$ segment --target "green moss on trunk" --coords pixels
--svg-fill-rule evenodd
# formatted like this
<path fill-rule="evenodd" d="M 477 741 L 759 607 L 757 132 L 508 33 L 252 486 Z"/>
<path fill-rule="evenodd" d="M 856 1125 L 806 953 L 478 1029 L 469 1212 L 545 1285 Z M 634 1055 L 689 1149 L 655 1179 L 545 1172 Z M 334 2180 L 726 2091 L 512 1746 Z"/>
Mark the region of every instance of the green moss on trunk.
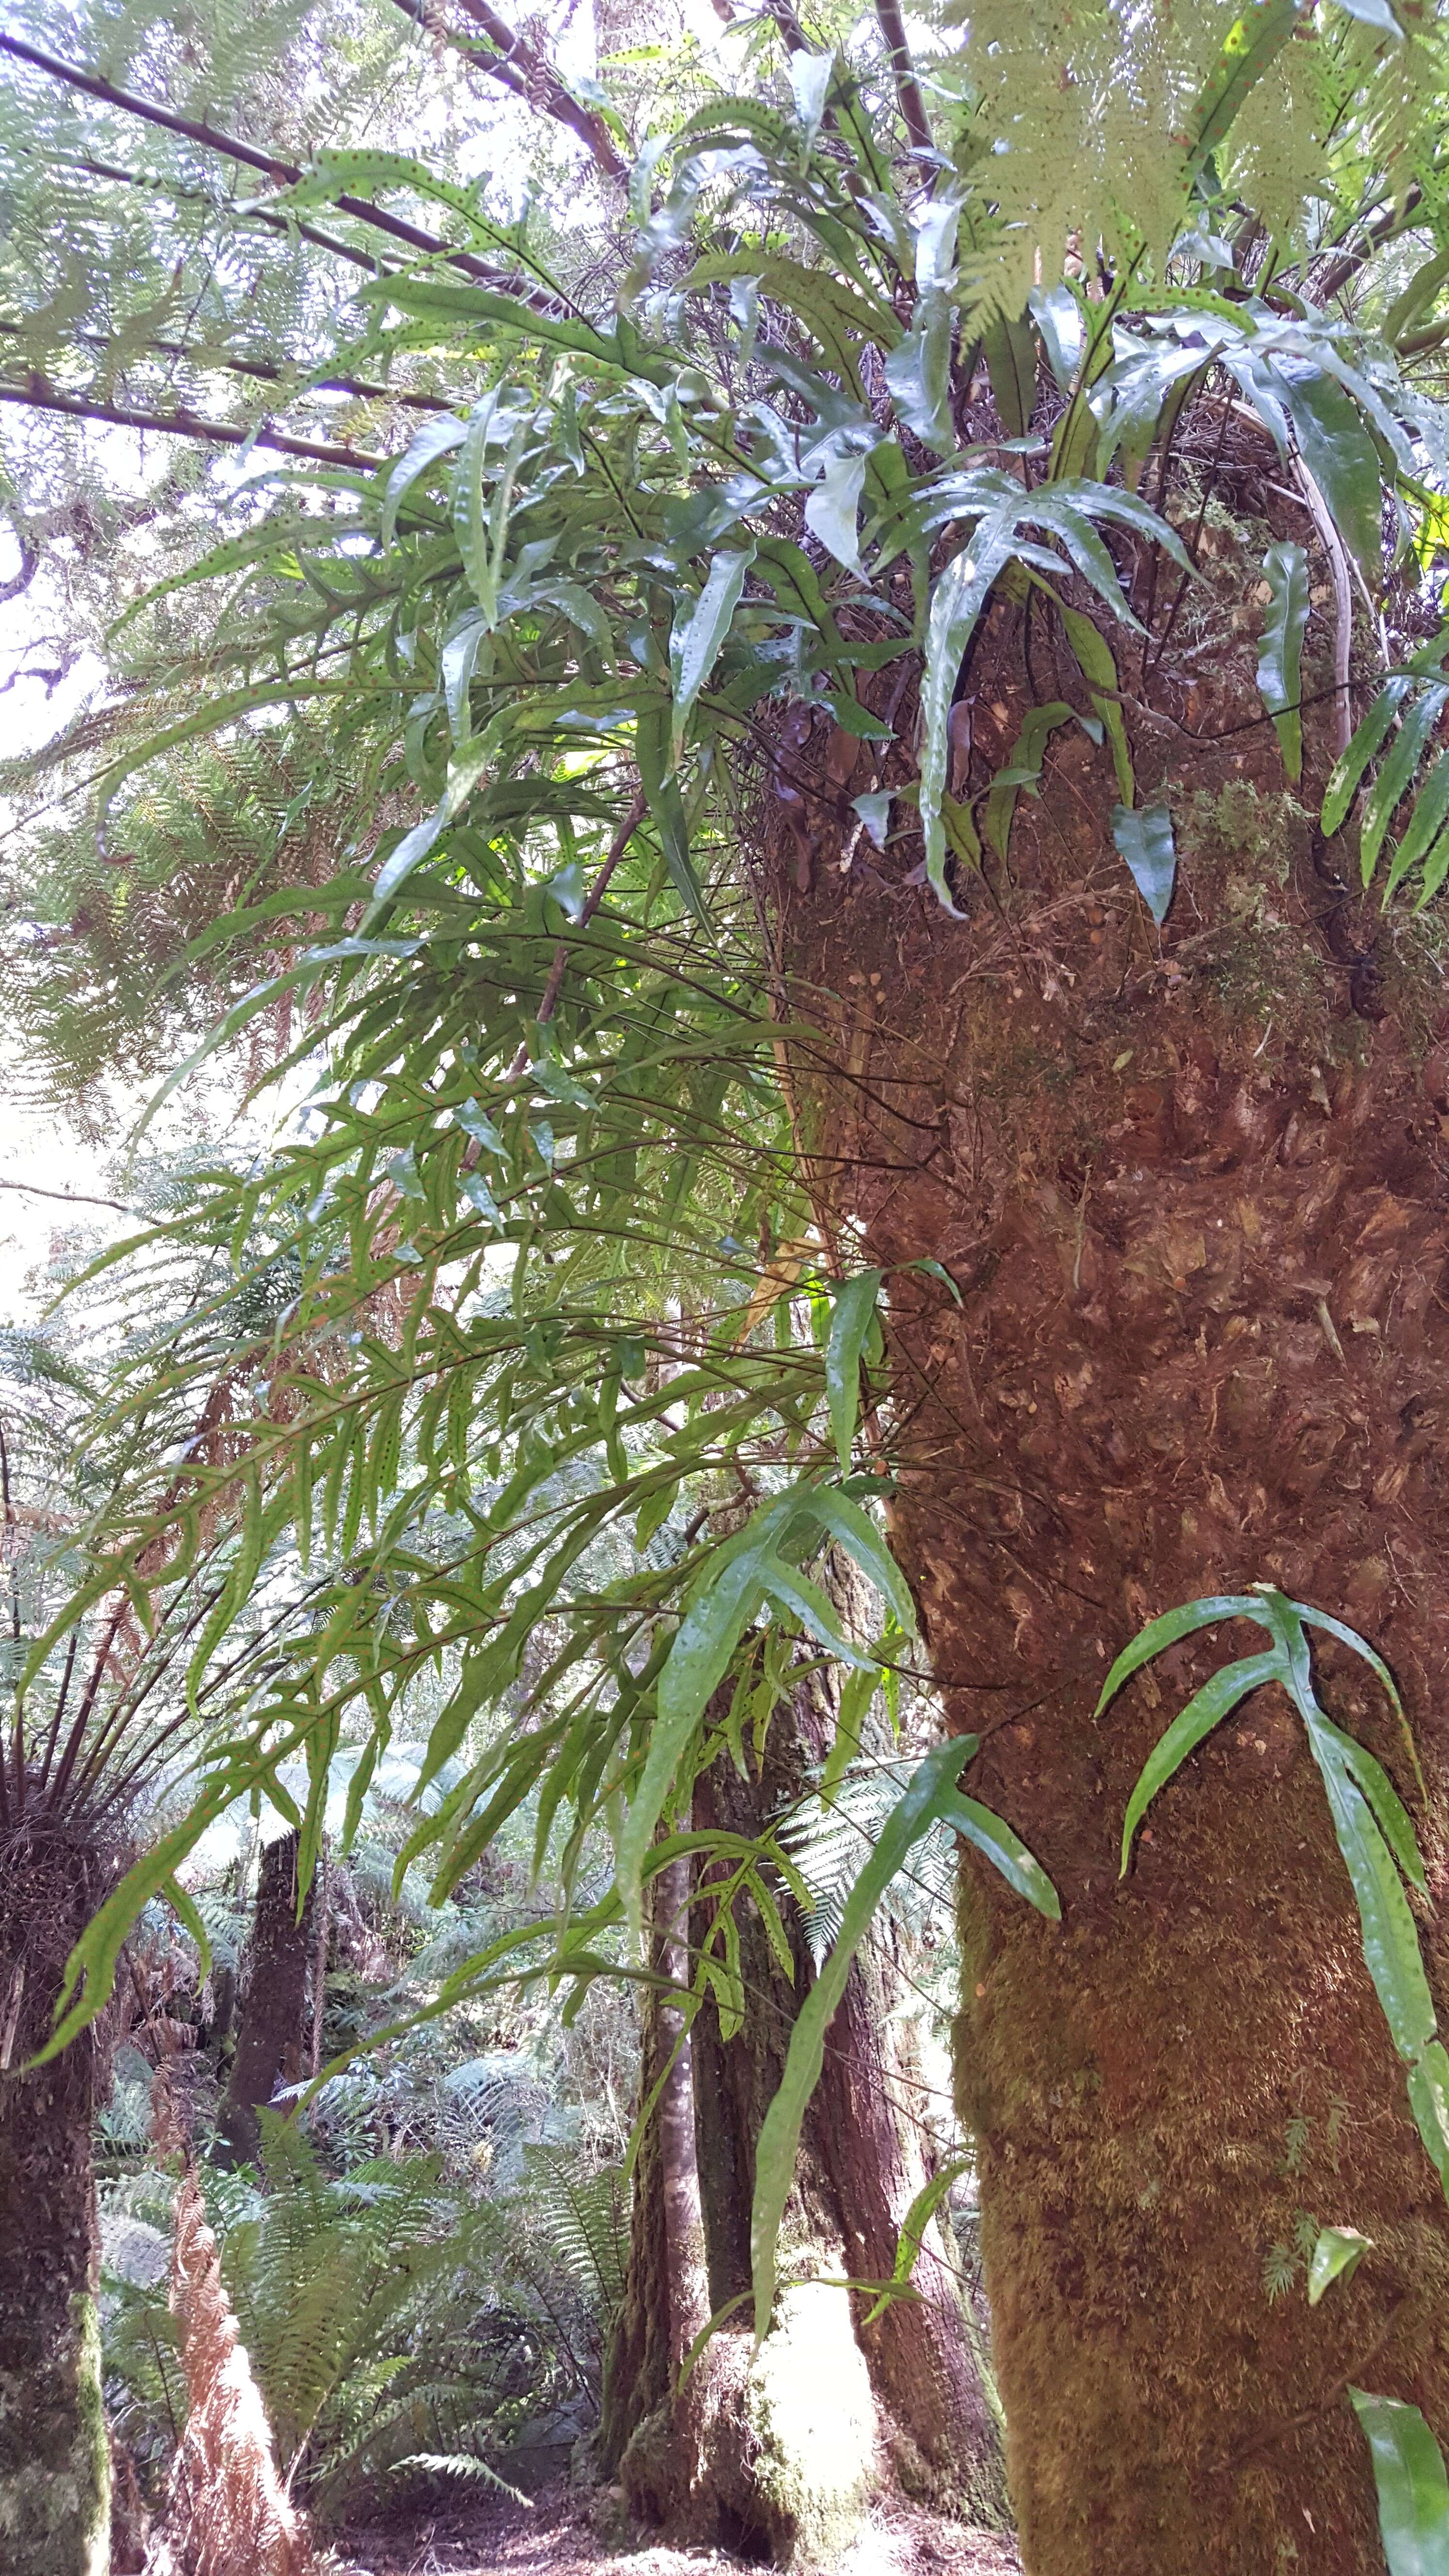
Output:
<path fill-rule="evenodd" d="M 0 2561 L 9 2576 L 105 2576 L 110 2564 L 110 2487 L 109 2452 L 102 2394 L 99 2326 L 93 2298 L 75 2297 L 68 2326 L 44 2358 L 33 2358 L 21 2372 L 0 2370 Z"/>
<path fill-rule="evenodd" d="M 24 2062 L 43 2042 L 64 1961 L 92 1903 L 105 1891 L 96 1853 L 37 1822 L 11 1835 L 0 1857 L 0 2021 L 8 2035 L 12 2071 L 0 2075 L 0 2566 L 7 2576 L 104 2576 L 110 2557 L 110 2477 L 96 2310 L 96 2237 L 90 2129 L 103 2065 L 94 2033 L 87 2033 L 58 2059 L 30 2072 Z"/>

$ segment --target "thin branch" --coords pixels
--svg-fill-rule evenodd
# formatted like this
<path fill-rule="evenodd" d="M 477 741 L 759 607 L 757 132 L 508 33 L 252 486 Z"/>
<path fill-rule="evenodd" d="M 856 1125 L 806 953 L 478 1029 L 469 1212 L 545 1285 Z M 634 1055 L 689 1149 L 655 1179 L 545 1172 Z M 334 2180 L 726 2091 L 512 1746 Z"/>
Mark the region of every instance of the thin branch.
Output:
<path fill-rule="evenodd" d="M 1423 189 L 1412 183 L 1402 200 L 1372 224 L 1363 227 L 1358 249 L 1341 251 L 1315 278 L 1310 267 L 1306 285 L 1315 302 L 1323 306 L 1344 289 L 1370 260 L 1376 250 L 1406 230 L 1413 229 L 1423 202 Z"/>
<path fill-rule="evenodd" d="M 7 604 L 27 590 L 39 570 L 40 560 L 39 551 L 22 527 L 12 519 L 11 528 L 19 549 L 19 567 L 15 575 L 0 584 L 0 606 Z"/>
<path fill-rule="evenodd" d="M 81 1204 L 105 1207 L 139 1220 L 142 1212 L 109 1198 L 97 1197 L 84 1193 L 59 1192 L 19 1181 L 0 1179 L 0 1189 L 21 1192 L 68 1204 Z"/>
<path fill-rule="evenodd" d="M 598 876 L 584 901 L 576 927 L 583 929 L 598 910 L 613 874 L 648 809 L 643 789 L 637 791 L 629 811 L 615 835 Z M 567 964 L 568 942 L 561 939 L 554 951 L 535 1025 L 545 1027 L 554 1015 Z M 509 1080 L 517 1079 L 527 1068 L 529 1056 L 526 1045 L 520 1047 L 509 1071 Z"/>
<path fill-rule="evenodd" d="M 0 402 L 112 425 L 124 426 L 239 448 L 248 443 L 318 462 L 353 469 L 373 469 L 385 460 L 373 454 L 347 447 L 299 439 L 263 426 L 257 429 L 205 420 L 184 408 L 172 414 L 155 413 L 124 405 L 109 405 L 62 393 L 41 376 L 33 373 L 24 387 L 0 386 Z"/>
<path fill-rule="evenodd" d="M 288 371 L 266 362 L 162 338 L 151 342 L 141 356 L 155 355 L 182 360 L 200 371 L 228 372 L 280 385 L 289 382 Z M 375 384 L 339 374 L 313 380 L 307 389 L 345 392 L 360 399 L 381 401 L 431 412 L 450 413 L 456 406 L 444 397 Z M 76 335 L 76 343 L 105 352 L 114 344 L 104 333 L 82 332 Z M 25 338 L 24 326 L 0 322 L 0 337 Z M 11 594 L 0 586 L 0 604 Z"/>
<path fill-rule="evenodd" d="M 435 39 L 440 36 L 458 52 L 472 67 L 490 72 L 526 104 L 528 100 L 526 84 L 520 74 L 500 56 L 491 58 L 484 56 L 473 42 L 450 29 L 439 25 L 436 11 L 427 0 L 396 0 L 396 5 L 429 37 Z"/>
<path fill-rule="evenodd" d="M 530 105 L 563 125 L 581 140 L 602 172 L 613 179 L 625 176 L 626 167 L 602 118 L 573 98 L 547 57 L 511 29 L 485 0 L 458 0 L 466 15 L 482 28 L 497 53 L 497 61 L 479 53 L 471 56 L 482 68 L 525 97 Z"/>
<path fill-rule="evenodd" d="M 223 133 L 204 122 L 187 119 L 11 36 L 0 32 L 0 51 L 124 114 L 131 115 L 211 151 L 232 158 L 282 186 L 296 185 L 304 175 L 301 168 Z M 493 265 L 468 252 L 451 248 L 446 241 L 372 203 L 344 193 L 334 200 L 338 210 L 422 253 L 438 255 L 484 283 L 498 284 L 501 277 Z"/>
<path fill-rule="evenodd" d="M 253 204 L 242 207 L 200 187 L 191 187 L 155 172 L 138 172 L 79 152 L 72 157 L 76 167 L 91 175 L 114 183 L 165 194 L 178 202 L 203 204 L 213 215 L 224 215 L 231 221 L 256 223 L 283 235 L 291 234 L 363 270 L 371 278 L 378 273 L 379 262 L 374 255 L 293 217 Z"/>
<path fill-rule="evenodd" d="M 1329 561 L 1335 601 L 1335 620 L 1333 750 L 1336 759 L 1347 750 L 1352 728 L 1351 696 L 1352 595 L 1347 555 L 1327 500 L 1300 454 L 1295 453 L 1292 466 Z"/>
<path fill-rule="evenodd" d="M 934 179 L 939 168 L 929 122 L 907 42 L 899 0 L 876 0 L 876 14 L 886 43 L 902 115 L 914 154 L 924 163 L 927 174 Z"/>

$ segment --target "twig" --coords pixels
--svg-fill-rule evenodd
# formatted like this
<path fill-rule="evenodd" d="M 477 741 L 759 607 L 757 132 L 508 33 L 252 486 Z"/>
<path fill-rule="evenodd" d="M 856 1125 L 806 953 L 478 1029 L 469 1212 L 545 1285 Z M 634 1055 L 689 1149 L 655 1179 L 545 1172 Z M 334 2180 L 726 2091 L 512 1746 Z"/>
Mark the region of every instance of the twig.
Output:
<path fill-rule="evenodd" d="M 576 927 L 584 928 L 598 910 L 613 874 L 648 808 L 643 789 L 637 792 L 624 821 L 617 832 L 600 871 L 583 904 Z M 560 940 L 556 947 L 536 1018 L 536 1025 L 543 1028 L 553 1017 L 567 964 L 568 941 Z M 521 1044 L 509 1069 L 508 1080 L 516 1080 L 525 1071 L 530 1060 L 527 1044 Z"/>
<path fill-rule="evenodd" d="M 1197 568 L 1197 556 L 1213 486 L 1223 454 L 1228 424 L 1234 406 L 1226 404 L 1222 413 L 1216 447 L 1204 481 L 1202 496 L 1191 543 L 1193 570 L 1183 572 L 1152 662 L 1153 673 L 1159 669 L 1191 580 Z M 1162 508 L 1162 495 L 1159 489 L 1158 507 Z M 1146 660 L 1144 647 L 1144 683 L 1146 678 Z"/>
<path fill-rule="evenodd" d="M 1361 2376 L 1364 2365 L 1379 2353 L 1409 2301 L 1406 2293 L 1391 2305 L 1378 2332 L 1359 2352 L 1350 2368 L 1330 2384 L 1321 2397 L 1312 2405 L 1291 2416 L 1268 2423 L 1213 2465 L 1218 2470 L 1234 2470 L 1282 2436 L 1310 2425 L 1340 2399 L 1349 2386 Z"/>
<path fill-rule="evenodd" d="M 180 341 L 161 338 L 149 342 L 144 354 L 180 360 L 204 373 L 225 372 L 276 384 L 288 383 L 288 371 L 272 363 Z M 342 374 L 315 379 L 309 389 L 344 392 L 363 400 L 381 401 L 431 412 L 451 413 L 456 406 L 443 396 L 380 385 Z M 104 333 L 79 332 L 75 343 L 105 352 L 113 345 Z M 0 322 L 0 337 L 24 338 L 23 326 Z M 0 603 L 7 591 L 0 586 Z"/>
<path fill-rule="evenodd" d="M 252 444 L 321 463 L 369 470 L 385 461 L 376 454 L 348 447 L 299 439 L 267 427 L 225 424 L 205 419 L 184 408 L 172 414 L 150 412 L 131 406 L 104 404 L 60 392 L 38 373 L 32 373 L 24 386 L 0 386 L 0 401 L 76 418 L 237 447 Z"/>
<path fill-rule="evenodd" d="M 84 1193 L 62 1192 L 46 1189 L 36 1185 L 8 1179 L 0 1179 L 0 1189 L 22 1192 L 67 1204 L 85 1204 L 110 1208 L 140 1221 L 141 1212 L 112 1199 Z"/>

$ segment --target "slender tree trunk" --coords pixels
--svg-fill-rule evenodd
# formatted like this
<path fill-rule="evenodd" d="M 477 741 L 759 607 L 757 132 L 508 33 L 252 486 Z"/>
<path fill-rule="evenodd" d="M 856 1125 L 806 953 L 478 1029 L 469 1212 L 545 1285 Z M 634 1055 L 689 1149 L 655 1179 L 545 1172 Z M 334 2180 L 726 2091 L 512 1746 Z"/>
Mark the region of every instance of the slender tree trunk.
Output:
<path fill-rule="evenodd" d="M 298 1835 L 289 1833 L 264 1846 L 260 1861 L 257 1897 L 235 2054 L 219 2126 L 229 2160 L 238 2163 L 255 2161 L 261 2145 L 257 2107 L 268 2104 L 279 2083 L 300 2081 L 303 2072 L 304 2020 L 311 1942 L 312 1888 L 299 1921 L 297 1914 Z"/>
<path fill-rule="evenodd" d="M 9 2576 L 104 2576 L 110 2561 L 110 2477 L 96 2306 L 97 2236 L 90 2135 L 103 2073 L 104 2039 L 94 2026 L 57 2059 L 32 2072 L 19 2071 L 45 2039 L 68 1953 L 104 1893 L 101 1859 L 89 1846 L 40 1820 L 13 1828 L 0 1852 L 0 2406 L 0 2564 Z"/>
<path fill-rule="evenodd" d="M 748 2292 L 755 2141 L 783 2068 L 794 2012 L 811 1975 L 803 1937 L 796 1940 L 794 1988 L 785 1979 L 759 1921 L 742 1909 L 739 1924 L 744 2026 L 726 2037 L 713 2000 L 700 2009 L 645 2134 L 636 2171 L 629 2283 L 606 2374 L 603 2456 L 620 2473 L 634 2509 L 786 2565 L 829 2565 L 855 2532 L 872 2490 L 887 2467 L 914 2490 L 987 2520 L 1001 2514 L 999 2437 L 973 2363 L 954 2279 L 934 2246 L 923 2260 L 920 2299 L 895 2305 L 869 2330 L 860 2325 L 866 2303 L 835 2286 L 846 2278 L 884 2278 L 893 2268 L 900 2222 L 928 2174 L 888 2014 L 899 1992 L 884 1950 L 859 1962 L 831 2032 L 825 2074 L 809 2113 L 782 2239 L 784 2290 L 775 2327 L 756 2358 L 746 2303 L 714 2333 L 680 2403 L 671 2399 L 667 2361 L 712 2314 Z M 743 1780 L 721 1761 L 697 1785 L 695 1823 L 753 1835 L 803 1783 L 804 1732 L 780 1713 L 762 1778 Z M 652 2000 L 645 2013 L 644 2098 L 658 2081 L 677 2031 L 675 2008 Z M 708 1920 L 703 1891 L 693 1910 L 695 1942 Z M 688 2211 L 671 2245 L 671 2200 Z M 674 1891 L 659 1898 L 671 1922 L 679 1919 Z M 671 1944 L 658 1940 L 655 1961 L 664 1969 Z"/>
<path fill-rule="evenodd" d="M 644 2133 L 635 2172 L 630 2263 L 623 2307 L 612 2339 L 604 2408 L 604 2448 L 611 2468 L 623 2468 L 625 2488 L 636 2508 L 657 2521 L 708 2520 L 700 2499 L 705 2476 L 698 2374 L 680 2387 L 686 2357 L 710 2313 L 696 2135 L 692 2043 L 682 2006 L 664 1988 L 649 1989 L 643 2017 L 641 2097 L 656 2096 L 654 2116 Z M 691 1864 L 679 1858 L 659 1873 L 651 1885 L 651 1967 L 675 1986 L 687 1985 Z"/>
<path fill-rule="evenodd" d="M 1126 1883 L 1117 1878 L 1123 1810 L 1146 1752 L 1205 1673 L 1244 1648 L 1241 1629 L 1179 1647 L 1094 1719 L 1106 1664 L 1148 1617 L 1187 1599 L 1270 1581 L 1366 1631 L 1396 1669 L 1432 1786 L 1418 1822 L 1441 1885 L 1449 1603 L 1442 1567 L 1448 1337 L 1442 1169 L 1449 1089 L 1443 983 L 1428 943 L 1371 933 L 1347 900 L 1354 859 L 1317 841 L 1253 718 L 1252 668 L 1227 621 L 1258 561 L 1262 530 L 1217 572 L 1224 623 L 1216 683 L 1188 703 L 1205 748 L 1162 723 L 1138 741 L 1139 793 L 1172 806 L 1181 880 L 1167 935 L 1159 938 L 1110 841 L 1111 773 L 1079 734 L 1059 735 L 1039 807 L 1022 803 L 997 904 L 962 888 L 969 924 L 879 870 L 825 875 L 804 895 L 781 865 L 783 949 L 835 1073 L 812 1066 L 821 1186 L 890 1275 L 895 1407 L 903 1458 L 893 1522 L 953 1727 L 987 1739 L 965 1785 L 999 1807 L 1053 1874 L 1065 1911 L 1056 1930 L 972 1868 L 963 1887 L 966 1975 L 958 2054 L 961 2103 L 980 2140 L 984 2252 L 1024 2556 L 1032 2576 L 1245 2576 L 1310 2564 L 1326 2576 L 1382 2576 L 1368 2454 L 1343 2396 L 1349 2381 L 1416 2402 L 1449 2438 L 1449 2227 L 1362 1960 L 1357 1916 L 1298 1720 L 1273 1688 L 1249 1699 L 1157 1800 Z M 1020 624 L 998 611 L 970 668 L 977 737 L 999 767 L 1027 701 Z M 1402 1739 L 1363 1667 L 1330 1642 L 1320 1658 L 1325 1701 L 1415 1795 Z M 1295 2231 L 1351 2223 L 1374 2241 L 1357 2275 L 1308 2311 Z M 1034 694 L 1072 697 L 1076 683 L 1037 630 Z M 1314 625 L 1304 694 L 1328 661 Z M 963 1302 L 918 1268 L 944 1264 Z"/>
<path fill-rule="evenodd" d="M 680 1992 L 690 1984 L 689 1923 L 692 1871 L 688 1857 L 671 1861 L 658 1878 L 656 1915 L 661 1927 L 659 1965 L 672 1990 L 659 1993 L 657 2007 L 664 2067 L 658 2107 L 661 2191 L 669 2304 L 670 2367 L 678 2390 L 692 2346 L 710 2315 L 696 2132 L 691 2035 Z M 691 2382 L 675 2401 L 675 2419 L 688 2444 L 698 2434 Z M 693 2479 L 693 2465 L 686 2460 L 686 2473 Z"/>
<path fill-rule="evenodd" d="M 308 2072 L 314 2079 L 320 2071 L 323 2057 L 327 1967 L 331 1943 L 333 1908 L 333 1865 L 330 1844 L 324 1836 L 319 1857 L 312 1902 L 314 1948 L 311 1966 L 311 1999 Z"/>

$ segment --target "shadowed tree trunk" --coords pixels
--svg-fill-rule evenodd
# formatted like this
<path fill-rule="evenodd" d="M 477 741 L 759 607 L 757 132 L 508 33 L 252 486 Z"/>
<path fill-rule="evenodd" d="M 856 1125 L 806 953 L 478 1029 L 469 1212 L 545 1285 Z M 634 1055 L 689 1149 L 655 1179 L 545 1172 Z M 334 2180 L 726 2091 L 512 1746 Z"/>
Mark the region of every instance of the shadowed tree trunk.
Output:
<path fill-rule="evenodd" d="M 890 2275 L 901 2221 L 928 2174 L 901 2050 L 887 2017 L 900 1992 L 884 1947 L 862 1955 L 830 2032 L 825 2072 L 808 2114 L 782 2239 L 782 2293 L 775 2326 L 756 2359 L 747 2301 L 712 2337 L 683 2397 L 671 2405 L 670 2358 L 712 2314 L 748 2292 L 755 2142 L 783 2068 L 798 1999 L 811 1981 L 807 1949 L 795 1938 L 795 1985 L 788 1984 L 751 1907 L 738 1913 L 744 2026 L 725 2038 L 713 1999 L 699 2011 L 645 2134 L 637 2164 L 627 2296 L 609 2354 L 602 2447 L 637 2512 L 694 2529 L 785 2566 L 829 2564 L 852 2536 L 879 2476 L 888 2469 L 913 2491 L 986 2520 L 1002 2513 L 999 2438 L 972 2357 L 954 2276 L 930 2238 L 917 2275 L 920 2298 L 892 2304 L 870 2329 L 860 2323 L 868 2303 L 834 2284 Z M 718 1760 L 696 1785 L 695 1824 L 753 1836 L 803 1784 L 806 1745 L 782 1711 L 758 1781 Z M 671 2198 L 684 2174 L 699 2214 L 705 2279 L 672 2269 Z M 642 2096 L 657 2083 L 678 2029 L 678 2011 L 652 1994 L 645 2008 Z M 659 1919 L 679 1920 L 678 1862 L 655 1883 Z M 656 1933 L 653 1964 L 673 1975 L 671 1940 Z M 708 1915 L 696 1898 L 693 1939 L 700 1939 Z"/>
<path fill-rule="evenodd" d="M 314 1881 L 300 1920 L 297 1915 L 298 1836 L 293 1831 L 265 1845 L 260 1859 L 257 1896 L 235 2054 L 219 2124 L 229 2162 L 255 2162 L 261 2144 L 257 2108 L 267 2104 L 280 2083 L 299 2082 L 303 2075 L 304 2019 L 311 1948 Z"/>
<path fill-rule="evenodd" d="M 892 1534 L 914 1586 L 951 1726 L 987 1738 L 963 1785 L 999 1807 L 1056 1879 L 1066 1919 L 1053 1929 L 985 1872 L 966 1872 L 959 2093 L 980 2145 L 984 2253 L 1024 2556 L 1031 2576 L 1244 2576 L 1308 2562 L 1327 2576 L 1382 2576 L 1369 2458 L 1343 2395 L 1349 2381 L 1415 2402 L 1449 2436 L 1449 2229 L 1362 1958 L 1357 1914 L 1298 1718 L 1273 1687 L 1250 1698 L 1156 1801 L 1128 1880 L 1117 1880 L 1122 1813 L 1144 1756 L 1197 1683 L 1245 1645 L 1238 1629 L 1180 1646 L 1093 1717 L 1107 1663 L 1150 1614 L 1266 1579 L 1366 1631 L 1394 1665 L 1426 1763 L 1433 1803 L 1416 1811 L 1433 1870 L 1445 1779 L 1449 1604 L 1442 1567 L 1448 1338 L 1443 1183 L 1449 1056 L 1440 967 L 1426 939 L 1374 930 L 1349 900 L 1357 853 L 1323 845 L 1284 783 L 1232 619 L 1265 541 L 1258 525 L 1215 566 L 1216 674 L 1135 739 L 1140 797 L 1172 807 L 1181 881 L 1160 936 L 1111 845 L 1111 769 L 1076 729 L 1057 735 L 1039 805 L 1022 801 L 997 892 L 957 885 L 964 922 L 903 881 L 915 851 L 798 889 L 787 849 L 777 879 L 793 1014 L 815 1017 L 825 1058 L 801 1064 L 823 1191 L 889 1270 L 895 1411 L 903 1456 Z M 1069 661 L 1036 626 L 1030 689 L 1019 615 L 997 608 L 964 676 L 979 749 L 999 768 L 1031 697 L 1081 697 Z M 1329 1642 L 1321 1657 L 1325 1703 L 1415 1793 L 1402 1738 L 1363 1667 Z M 1357 2275 L 1310 2314 L 1301 2275 L 1271 2296 L 1309 2223 L 1352 2223 L 1374 2241 Z M 1329 677 L 1328 641 L 1312 624 L 1304 696 Z M 927 1274 L 895 1267 L 927 1257 L 946 1265 L 963 1303 Z"/>
<path fill-rule="evenodd" d="M 34 2071 L 18 2071 L 46 2038 L 69 1951 L 106 1891 L 101 1858 L 84 1842 L 39 1820 L 12 1827 L 0 1851 L 0 2440 L 0 2564 L 9 2576 L 105 2576 L 110 2557 L 110 2476 L 96 2307 L 97 2233 L 90 2137 L 104 2074 L 105 2040 L 93 2025 L 57 2059 Z"/>

